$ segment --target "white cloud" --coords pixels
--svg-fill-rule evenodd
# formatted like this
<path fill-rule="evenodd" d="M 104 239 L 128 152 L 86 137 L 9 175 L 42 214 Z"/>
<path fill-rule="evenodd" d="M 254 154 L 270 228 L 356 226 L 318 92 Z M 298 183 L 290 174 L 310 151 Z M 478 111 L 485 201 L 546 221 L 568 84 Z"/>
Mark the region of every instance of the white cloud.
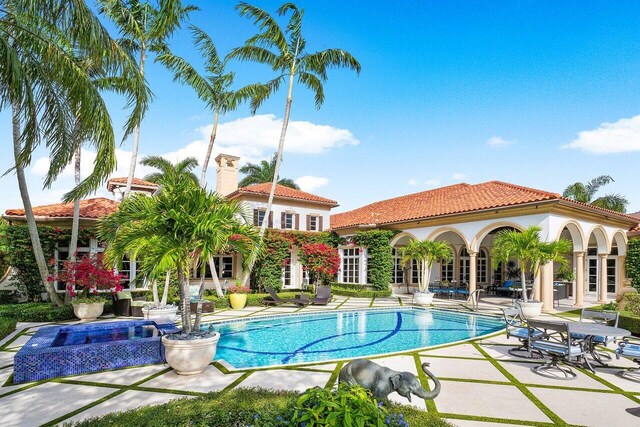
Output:
<path fill-rule="evenodd" d="M 579 132 L 578 137 L 570 143 L 562 146 L 562 148 L 579 149 L 592 154 L 603 154 L 629 152 L 640 151 L 640 114 L 633 117 L 621 119 L 613 123 L 602 123 L 598 129 Z"/>
<path fill-rule="evenodd" d="M 302 191 L 313 192 L 317 189 L 321 187 L 326 186 L 329 182 L 328 178 L 323 177 L 311 176 L 303 176 L 295 179 L 295 183 L 299 186 Z"/>
<path fill-rule="evenodd" d="M 436 187 L 440 185 L 441 181 L 440 179 L 434 178 L 435 179 L 430 179 L 424 182 L 425 185 L 429 187 Z"/>
<path fill-rule="evenodd" d="M 486 144 L 491 147 L 495 148 L 499 148 L 508 146 L 513 144 L 516 141 L 505 139 L 499 136 L 493 136 L 487 140 Z"/>
<path fill-rule="evenodd" d="M 461 173 L 455 173 L 452 175 L 452 179 L 460 181 L 464 180 L 468 177 L 465 174 Z"/>
<path fill-rule="evenodd" d="M 416 186 L 417 184 L 417 183 L 416 179 L 412 178 L 407 181 L 409 182 L 407 182 L 409 186 Z"/>

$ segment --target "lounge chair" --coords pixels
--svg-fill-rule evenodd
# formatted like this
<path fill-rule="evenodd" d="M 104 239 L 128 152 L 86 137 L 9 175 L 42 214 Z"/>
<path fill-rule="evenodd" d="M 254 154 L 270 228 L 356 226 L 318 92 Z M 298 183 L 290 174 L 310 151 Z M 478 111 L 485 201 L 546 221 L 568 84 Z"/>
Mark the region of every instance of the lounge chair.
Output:
<path fill-rule="evenodd" d="M 317 305 L 328 305 L 328 303 L 332 298 L 331 290 L 330 286 L 316 286 L 316 296 L 311 299 L 312 304 Z"/>
<path fill-rule="evenodd" d="M 119 291 L 113 297 L 113 312 L 115 316 L 138 317 L 143 317 L 142 308 L 146 305 L 151 304 L 144 296 L 133 298 L 131 291 Z"/>
<path fill-rule="evenodd" d="M 307 305 L 311 304 L 311 300 L 310 300 L 308 295 L 306 294 L 299 294 L 296 297 L 285 301 L 289 302 L 301 307 L 307 306 Z"/>
<path fill-rule="evenodd" d="M 531 368 L 534 373 L 551 378 L 567 380 L 576 378 L 577 374 L 569 367 L 560 366 L 560 361 L 570 365 L 576 365 L 579 361 L 588 369 L 593 372 L 593 369 L 586 358 L 587 350 L 581 342 L 577 342 L 571 339 L 570 323 L 564 323 L 544 321 L 532 319 L 528 319 L 529 341 L 531 349 L 540 351 L 550 356 L 551 360 Z M 553 371 L 562 374 L 562 376 L 554 375 Z"/>
<path fill-rule="evenodd" d="M 284 299 L 279 297 L 273 288 L 273 287 L 269 286 L 265 288 L 269 294 L 270 296 L 264 298 L 263 300 L 263 304 L 271 306 L 276 306 L 291 302 L 291 299 Z"/>
<path fill-rule="evenodd" d="M 536 350 L 532 350 L 529 345 L 529 331 L 523 318 L 521 317 L 520 312 L 517 308 L 506 308 L 502 310 L 506 325 L 506 332 L 507 338 L 516 337 L 520 342 L 520 346 L 508 349 L 508 353 L 515 357 L 533 359 L 539 359 L 543 357 L 542 351 Z M 541 331 L 535 334 L 542 335 Z"/>
<path fill-rule="evenodd" d="M 514 282 L 513 280 L 509 280 L 504 282 L 502 286 L 499 286 L 495 288 L 496 295 L 497 295 L 501 292 L 506 292 L 504 293 L 511 294 L 513 291 Z"/>
<path fill-rule="evenodd" d="M 640 365 L 640 343 L 632 343 L 629 341 L 629 337 L 625 337 L 623 340 L 618 343 L 618 347 L 616 350 L 616 357 L 618 360 L 621 356 L 633 358 L 633 361 Z M 632 368 L 623 370 L 618 373 L 618 376 L 631 380 L 631 381 L 640 382 L 640 366 L 637 368 Z"/>

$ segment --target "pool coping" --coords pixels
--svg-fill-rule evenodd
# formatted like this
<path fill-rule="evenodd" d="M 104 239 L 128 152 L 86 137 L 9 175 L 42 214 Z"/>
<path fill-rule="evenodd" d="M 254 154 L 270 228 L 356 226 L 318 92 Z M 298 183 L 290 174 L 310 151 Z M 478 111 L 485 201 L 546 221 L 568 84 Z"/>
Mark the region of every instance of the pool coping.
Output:
<path fill-rule="evenodd" d="M 254 371 L 257 369 L 270 369 L 296 367 L 302 367 L 312 365 L 335 363 L 354 360 L 353 356 L 344 358 L 321 360 L 291 364 L 283 364 L 253 367 L 238 368 L 223 359 L 213 360 L 231 372 L 245 372 Z M 409 354 L 427 350 L 431 350 L 477 340 L 481 340 L 488 337 L 496 335 L 506 328 L 502 328 L 482 335 L 479 335 L 460 340 L 429 346 L 412 348 L 396 352 L 379 353 L 363 356 L 361 358 L 376 358 Z M 407 310 L 416 310 L 429 311 L 434 310 L 493 318 L 501 320 L 502 316 L 485 313 L 470 312 L 445 308 L 433 307 L 400 306 L 402 307 L 384 307 L 353 309 L 337 310 L 327 313 L 322 313 L 328 315 L 343 312 L 377 311 L 386 310 L 402 311 Z M 249 320 L 247 318 L 229 319 L 208 322 L 205 324 L 222 324 L 242 322 L 256 322 L 271 318 L 276 318 L 300 316 L 313 316 L 320 313 L 284 313 L 280 314 L 256 317 Z"/>

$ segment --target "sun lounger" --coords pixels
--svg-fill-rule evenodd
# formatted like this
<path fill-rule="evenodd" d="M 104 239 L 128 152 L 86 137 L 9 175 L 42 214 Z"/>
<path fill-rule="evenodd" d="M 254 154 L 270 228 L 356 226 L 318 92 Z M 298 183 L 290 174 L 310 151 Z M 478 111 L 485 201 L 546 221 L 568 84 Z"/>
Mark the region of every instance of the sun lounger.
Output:
<path fill-rule="evenodd" d="M 310 300 L 315 305 L 327 305 L 332 298 L 331 290 L 330 286 L 316 286 L 316 296 Z"/>
<path fill-rule="evenodd" d="M 279 297 L 273 288 L 273 287 L 268 286 L 270 287 L 266 287 L 266 289 L 270 296 L 264 298 L 263 300 L 263 304 L 272 306 L 276 306 L 281 305 L 286 303 L 290 303 L 293 301 L 290 299 L 284 299 Z"/>

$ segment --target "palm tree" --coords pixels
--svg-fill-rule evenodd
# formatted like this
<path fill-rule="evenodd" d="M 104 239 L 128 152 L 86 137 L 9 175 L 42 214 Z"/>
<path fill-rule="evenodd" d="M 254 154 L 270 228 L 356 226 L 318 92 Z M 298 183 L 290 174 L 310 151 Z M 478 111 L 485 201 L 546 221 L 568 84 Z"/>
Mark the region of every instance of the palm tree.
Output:
<path fill-rule="evenodd" d="M 221 59 L 211 37 L 199 28 L 192 25 L 191 29 L 194 39 L 194 43 L 204 62 L 206 75 L 201 74 L 186 60 L 167 51 L 156 59 L 174 73 L 174 80 L 190 86 L 194 89 L 198 97 L 214 113 L 213 127 L 210 136 L 209 143 L 202 166 L 200 181 L 202 187 L 206 186 L 206 174 L 217 132 L 219 116 L 235 110 L 242 101 L 256 96 L 257 91 L 266 89 L 261 85 L 256 84 L 243 87 L 235 91 L 230 89 L 236 74 L 226 69 L 228 61 Z"/>
<path fill-rule="evenodd" d="M 245 209 L 236 201 L 225 199 L 200 187 L 191 180 L 169 178 L 163 182 L 162 189 L 155 196 L 134 195 L 123 201 L 118 211 L 100 221 L 98 227 L 98 237 L 109 244 L 104 256 L 107 262 L 120 263 L 126 255 L 140 260 L 140 270 L 151 278 L 170 270 L 176 270 L 180 287 L 182 319 L 182 334 L 191 333 L 191 322 L 189 298 L 190 271 L 198 265 L 201 259 L 207 259 L 211 254 L 233 250 L 246 257 L 259 242 L 258 233 L 248 222 L 241 222 L 239 218 L 246 215 Z"/>
<path fill-rule="evenodd" d="M 183 6 L 181 0 L 160 0 L 157 7 L 147 1 L 135 0 L 99 0 L 100 12 L 114 22 L 123 37 L 119 41 L 132 54 L 139 54 L 139 60 L 138 65 L 140 74 L 144 77 L 146 60 L 148 52 L 159 54 L 168 50 L 167 41 L 188 17 L 189 13 L 200 9 L 191 5 Z M 133 129 L 133 138 L 132 154 L 127 181 L 123 196 L 127 197 L 130 191 L 136 168 L 140 134 L 140 124 Z"/>
<path fill-rule="evenodd" d="M 523 302 L 528 302 L 526 291 L 526 275 L 529 271 L 535 280 L 539 273 L 541 266 L 551 261 L 560 263 L 561 268 L 567 268 L 568 262 L 565 256 L 572 250 L 572 242 L 562 238 L 556 241 L 548 242 L 543 242 L 540 237 L 541 227 L 537 226 L 531 226 L 521 232 L 511 229 L 500 230 L 496 235 L 493 248 L 491 252 L 493 265 L 497 267 L 500 262 L 506 263 L 512 259 L 517 259 L 519 265 Z"/>
<path fill-rule="evenodd" d="M 424 293 L 428 292 L 429 281 L 431 274 L 431 270 L 435 262 L 448 263 L 453 259 L 453 253 L 451 247 L 447 242 L 439 241 L 434 241 L 426 239 L 421 241 L 413 239 L 402 250 L 403 263 L 409 263 L 413 260 L 416 260 L 418 268 L 420 272 L 419 277 L 419 288 L 420 292 Z"/>
<path fill-rule="evenodd" d="M 84 68 L 78 67 L 74 52 L 84 52 L 97 59 L 108 74 L 120 72 L 136 86 L 135 108 L 127 123 L 125 135 L 129 134 L 146 110 L 146 86 L 127 54 L 111 39 L 96 17 L 83 1 L 72 0 L 64 3 L 52 0 L 35 1 L 5 0 L 0 12 L 0 93 L 2 105 L 11 106 L 13 148 L 16 174 L 33 248 L 34 256 L 42 282 L 52 302 L 60 306 L 62 302 L 47 279 L 48 273 L 47 264 L 44 258 L 23 169 L 30 163 L 33 150 L 44 142 L 50 151 L 50 167 L 45 179 L 45 187 L 49 187 L 63 168 L 68 165 L 76 149 L 74 135 L 81 135 L 97 147 L 99 161 L 90 175 L 65 196 L 65 201 L 73 200 L 94 191 L 115 167 L 115 144 L 111 120 L 98 88 Z"/>
<path fill-rule="evenodd" d="M 577 182 L 568 186 L 563 192 L 563 196 L 579 202 L 591 204 L 599 207 L 624 213 L 628 204 L 628 200 L 623 196 L 619 194 L 608 194 L 594 200 L 595 195 L 601 187 L 615 181 L 608 175 L 601 175 L 586 183 Z"/>
<path fill-rule="evenodd" d="M 292 13 L 284 31 L 272 16 L 263 10 L 242 1 L 236 8 L 241 16 L 245 16 L 254 21 L 261 31 L 247 40 L 243 46 L 233 50 L 228 57 L 245 61 L 254 61 L 268 65 L 279 75 L 265 84 L 265 88 L 250 102 L 254 113 L 270 95 L 279 89 L 281 83 L 288 78 L 288 88 L 283 121 L 278 147 L 272 183 L 266 209 L 265 219 L 269 217 L 272 207 L 283 151 L 285 138 L 291 110 L 293 90 L 295 80 L 314 92 L 316 108 L 320 108 L 325 100 L 323 84 L 327 79 L 327 68 L 349 68 L 359 74 L 361 67 L 358 61 L 347 51 L 340 49 L 328 49 L 318 52 L 310 53 L 306 52 L 306 41 L 302 34 L 302 21 L 304 10 L 291 3 L 286 3 L 276 10 L 279 16 Z M 260 229 L 260 239 L 264 236 L 268 221 L 263 220 Z M 252 255 L 249 273 L 257 257 Z"/>
<path fill-rule="evenodd" d="M 274 181 L 275 171 L 275 167 L 277 159 L 277 153 L 274 153 L 269 162 L 263 160 L 258 164 L 248 163 L 240 168 L 240 172 L 246 175 L 239 183 L 239 187 L 243 187 L 259 183 L 269 183 Z M 279 178 L 277 183 L 284 186 L 299 190 L 299 186 L 291 179 L 287 178 Z"/>
<path fill-rule="evenodd" d="M 194 157 L 188 157 L 176 163 L 175 165 L 166 159 L 160 156 L 147 156 L 140 161 L 142 165 L 156 168 L 158 171 L 145 175 L 144 180 L 161 185 L 165 182 L 172 182 L 176 180 L 183 179 L 191 180 L 192 182 L 197 183 L 198 179 L 193 171 L 198 165 L 198 160 Z"/>

